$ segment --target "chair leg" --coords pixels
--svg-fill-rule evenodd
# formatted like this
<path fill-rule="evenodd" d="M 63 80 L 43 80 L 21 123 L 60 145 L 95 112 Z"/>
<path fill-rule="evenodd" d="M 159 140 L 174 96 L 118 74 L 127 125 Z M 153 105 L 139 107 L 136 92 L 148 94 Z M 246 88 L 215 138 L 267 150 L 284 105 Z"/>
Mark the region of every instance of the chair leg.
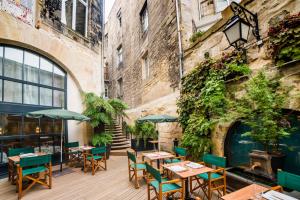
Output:
<path fill-rule="evenodd" d="M 151 184 L 147 183 L 147 194 L 148 200 L 150 200 L 150 185 Z"/>
<path fill-rule="evenodd" d="M 137 171 L 135 168 L 134 172 L 135 176 L 134 174 L 135 178 L 135 186 L 137 190 L 139 187 L 138 178 Z"/>
<path fill-rule="evenodd" d="M 22 196 L 22 176 L 21 172 L 22 174 L 21 170 L 18 175 L 18 199 L 20 200 Z"/>
<path fill-rule="evenodd" d="M 107 163 L 106 156 L 104 162 L 105 166 L 105 170 L 107 170 Z"/>
<path fill-rule="evenodd" d="M 52 165 L 50 162 L 49 169 L 49 189 L 53 188 L 52 187 Z"/>
<path fill-rule="evenodd" d="M 92 160 L 92 175 L 95 175 L 95 165 L 93 157 Z"/>

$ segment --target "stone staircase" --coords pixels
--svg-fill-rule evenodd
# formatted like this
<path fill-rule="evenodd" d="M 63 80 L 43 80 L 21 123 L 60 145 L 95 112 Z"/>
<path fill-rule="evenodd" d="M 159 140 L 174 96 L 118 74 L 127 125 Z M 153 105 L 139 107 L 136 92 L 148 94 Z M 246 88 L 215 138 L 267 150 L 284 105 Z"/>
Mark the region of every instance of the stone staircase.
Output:
<path fill-rule="evenodd" d="M 126 150 L 131 147 L 130 140 L 127 139 L 125 135 L 123 135 L 122 128 L 117 122 L 118 121 L 113 121 L 115 122 L 111 125 L 105 125 L 105 131 L 107 132 L 111 132 L 113 137 L 113 141 L 111 147 L 111 155 L 126 155 Z"/>

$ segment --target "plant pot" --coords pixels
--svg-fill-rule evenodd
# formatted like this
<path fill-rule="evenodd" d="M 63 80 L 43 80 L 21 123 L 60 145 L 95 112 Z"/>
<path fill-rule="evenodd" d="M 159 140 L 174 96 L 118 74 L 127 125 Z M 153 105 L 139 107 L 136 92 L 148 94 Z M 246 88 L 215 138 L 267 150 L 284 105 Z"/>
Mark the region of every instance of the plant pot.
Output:
<path fill-rule="evenodd" d="M 145 144 L 143 139 L 142 138 L 139 142 L 139 145 L 137 139 L 131 139 L 131 148 L 135 150 L 136 151 L 143 151 L 152 150 L 154 149 L 154 145 L 148 141 L 154 140 L 150 138 L 149 137 L 146 141 L 146 144 Z"/>
<path fill-rule="evenodd" d="M 110 155 L 111 148 L 111 144 L 107 144 L 106 147 L 106 151 L 107 149 L 106 154 L 106 158 L 109 159 Z"/>
<path fill-rule="evenodd" d="M 286 155 L 282 153 L 273 153 L 269 154 L 271 155 L 271 166 L 274 173 L 275 174 L 277 174 L 278 169 L 283 169 L 284 167 L 284 163 Z"/>

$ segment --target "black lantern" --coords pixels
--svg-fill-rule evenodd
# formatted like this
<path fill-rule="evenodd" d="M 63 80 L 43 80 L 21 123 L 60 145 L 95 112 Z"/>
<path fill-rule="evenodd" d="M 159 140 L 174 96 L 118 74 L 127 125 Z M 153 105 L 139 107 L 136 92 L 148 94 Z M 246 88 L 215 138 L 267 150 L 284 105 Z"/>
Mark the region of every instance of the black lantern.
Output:
<path fill-rule="evenodd" d="M 249 32 L 251 25 L 247 22 L 238 16 L 234 16 L 227 24 L 223 32 L 224 32 L 231 46 L 233 46 L 237 49 L 238 49 L 244 45 L 248 40 Z"/>
<path fill-rule="evenodd" d="M 263 44 L 260 38 L 259 32 L 257 15 L 252 13 L 248 10 L 241 6 L 235 2 L 232 2 L 230 6 L 231 6 L 232 11 L 234 12 L 234 16 L 229 20 L 225 26 L 224 32 L 230 45 L 236 48 L 237 49 L 241 49 L 248 40 L 250 29 L 252 29 L 252 31 L 257 40 L 257 43 L 259 46 Z"/>

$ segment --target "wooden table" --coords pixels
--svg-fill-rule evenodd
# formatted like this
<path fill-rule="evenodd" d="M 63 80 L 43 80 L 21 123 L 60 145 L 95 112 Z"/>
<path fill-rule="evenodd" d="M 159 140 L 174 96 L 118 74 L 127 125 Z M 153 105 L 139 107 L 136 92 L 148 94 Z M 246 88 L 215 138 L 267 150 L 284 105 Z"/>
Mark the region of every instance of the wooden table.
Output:
<path fill-rule="evenodd" d="M 226 195 L 221 198 L 224 200 L 248 200 L 253 198 L 254 196 L 255 198 L 255 194 L 261 193 L 266 191 L 269 190 L 269 189 L 263 186 L 256 184 L 252 184 L 250 185 L 245 187 L 241 189 Z M 262 199 L 264 199 L 263 197 Z"/>
<path fill-rule="evenodd" d="M 185 199 L 192 199 L 190 196 L 188 181 L 188 178 L 191 177 L 195 176 L 199 174 L 205 173 L 215 170 L 211 168 L 205 166 L 200 168 L 194 169 L 187 166 L 185 165 L 187 164 L 191 162 L 192 161 L 183 161 L 183 162 L 168 164 L 162 166 L 165 168 L 171 171 L 181 178 L 185 180 Z M 168 168 L 171 166 L 179 166 L 183 167 L 187 169 L 187 171 L 179 172 L 173 171 L 170 169 Z"/>
<path fill-rule="evenodd" d="M 160 160 L 163 159 L 172 158 L 176 156 L 172 154 L 167 152 L 161 151 L 156 151 L 158 152 L 142 153 L 142 158 L 143 162 L 145 157 L 146 158 L 150 160 L 150 162 L 155 161 L 153 160 L 157 160 L 157 168 L 160 169 Z"/>

